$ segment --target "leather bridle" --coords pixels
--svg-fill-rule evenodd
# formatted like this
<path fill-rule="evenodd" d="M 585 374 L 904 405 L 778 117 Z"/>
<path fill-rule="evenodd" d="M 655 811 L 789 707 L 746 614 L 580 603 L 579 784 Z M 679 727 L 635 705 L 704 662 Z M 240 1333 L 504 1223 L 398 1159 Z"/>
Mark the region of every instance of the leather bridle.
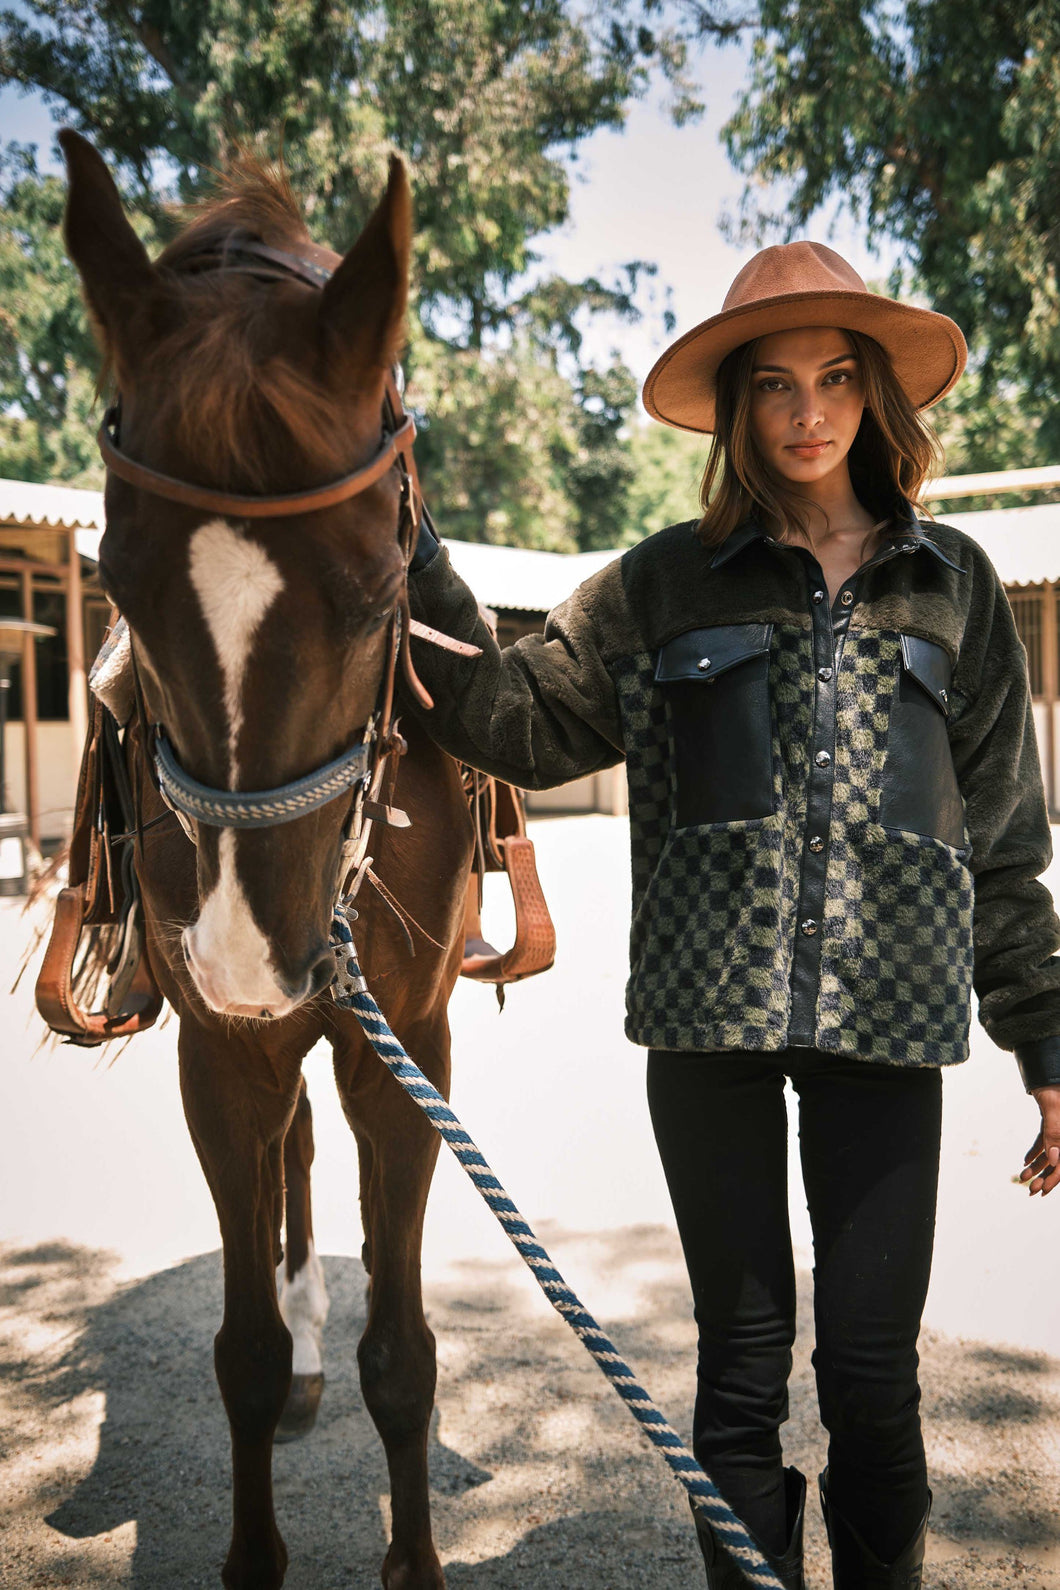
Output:
<path fill-rule="evenodd" d="M 339 884 L 352 871 L 362 872 L 370 822 L 387 821 L 406 827 L 408 817 L 378 799 L 386 776 L 392 790 L 397 759 L 406 749 L 393 710 L 398 665 L 413 696 L 428 710 L 434 704 L 416 674 L 409 651 L 410 634 L 467 657 L 480 656 L 480 649 L 442 634 L 409 618 L 407 574 L 422 520 L 431 521 L 422 499 L 414 457 L 415 422 L 404 410 L 397 380 L 392 372 L 387 375 L 383 404 L 383 438 L 372 459 L 337 480 L 302 493 L 248 495 L 223 492 L 158 472 L 130 458 L 121 448 L 120 401 L 106 413 L 97 438 L 106 469 L 137 489 L 188 507 L 239 519 L 274 519 L 321 511 L 360 495 L 394 467 L 400 478 L 398 536 L 406 574 L 394 608 L 377 704 L 359 743 L 328 764 L 282 786 L 255 793 L 213 789 L 191 778 L 181 766 L 161 724 L 148 725 L 134 649 L 134 683 L 141 733 L 153 761 L 158 789 L 194 841 L 196 823 L 222 828 L 275 826 L 329 803 L 351 787 L 354 792 L 344 829 Z M 180 269 L 250 275 L 265 281 L 297 280 L 319 290 L 326 286 L 333 271 L 306 259 L 246 238 L 182 261 Z"/>

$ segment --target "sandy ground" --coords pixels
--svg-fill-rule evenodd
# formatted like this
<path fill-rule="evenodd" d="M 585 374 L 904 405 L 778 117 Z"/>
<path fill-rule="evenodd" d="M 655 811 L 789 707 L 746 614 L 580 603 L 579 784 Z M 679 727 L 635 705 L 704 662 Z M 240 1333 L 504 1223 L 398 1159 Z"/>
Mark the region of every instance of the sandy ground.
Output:
<path fill-rule="evenodd" d="M 111 1063 L 72 1048 L 39 1050 L 26 986 L 5 1009 L 0 1102 L 6 1125 L 0 1192 L 0 1586 L 136 1586 L 151 1590 L 216 1585 L 228 1531 L 228 1439 L 212 1373 L 211 1342 L 221 1312 L 215 1218 L 179 1114 L 171 1025 L 146 1036 Z M 512 991 L 501 1017 L 488 990 L 462 984 L 453 1000 L 455 1107 L 568 1276 L 679 1429 L 688 1436 L 694 1344 L 689 1295 L 643 1101 L 643 1056 L 620 1036 L 628 877 L 625 823 L 601 817 L 538 821 L 533 831 L 560 938 L 556 969 Z M 579 1590 L 703 1583 L 683 1496 L 444 1151 L 428 1213 L 424 1258 L 426 1308 L 439 1348 L 439 1390 L 430 1451 L 436 1536 L 451 1587 Z M 1056 1272 L 1060 1200 L 1032 1201 L 1011 1180 L 1034 1133 L 1035 1107 L 1021 1092 L 1012 1061 L 976 1033 L 972 1062 L 949 1073 L 935 1270 L 922 1345 L 925 1426 L 935 1503 L 925 1590 L 1060 1590 L 1060 1351 Z M 353 1349 L 364 1319 L 354 1149 L 334 1098 L 324 1052 L 306 1063 L 317 1124 L 316 1223 L 332 1301 L 325 1342 L 328 1384 L 318 1430 L 276 1454 L 277 1508 L 292 1557 L 287 1586 L 307 1590 L 375 1585 L 387 1535 L 387 1485 L 382 1452 L 359 1395 Z M 812 1385 L 808 1230 L 796 1163 L 792 1165 L 792 1224 L 803 1303 L 785 1455 L 814 1477 L 825 1456 Z M 815 1506 L 808 1513 L 808 1585 L 829 1584 L 822 1527 Z M 0 955 L 13 966 L 27 928 L 12 906 L 0 907 Z M 498 938 L 505 932 L 501 899 L 492 914 Z"/>

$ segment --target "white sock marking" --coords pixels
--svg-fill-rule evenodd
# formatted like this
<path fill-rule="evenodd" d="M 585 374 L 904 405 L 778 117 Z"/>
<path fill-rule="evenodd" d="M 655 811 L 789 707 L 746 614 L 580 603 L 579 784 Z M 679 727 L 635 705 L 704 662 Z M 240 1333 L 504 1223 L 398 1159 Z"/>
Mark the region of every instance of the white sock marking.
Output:
<path fill-rule="evenodd" d="M 309 1242 L 307 1263 L 289 1280 L 286 1275 L 286 1264 L 282 1263 L 277 1273 L 278 1298 L 281 1314 L 293 1337 L 293 1374 L 313 1374 L 322 1372 L 322 1337 L 329 1306 L 321 1262 L 317 1255 L 314 1243 Z"/>

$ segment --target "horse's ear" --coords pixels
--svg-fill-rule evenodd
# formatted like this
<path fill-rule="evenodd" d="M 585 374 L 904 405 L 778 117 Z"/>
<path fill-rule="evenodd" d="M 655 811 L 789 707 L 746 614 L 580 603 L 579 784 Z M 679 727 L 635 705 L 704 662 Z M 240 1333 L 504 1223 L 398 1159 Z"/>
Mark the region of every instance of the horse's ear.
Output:
<path fill-rule="evenodd" d="M 120 384 L 127 382 L 135 362 L 135 351 L 143 345 L 142 316 L 158 289 L 158 277 L 143 246 L 126 217 L 117 188 L 101 156 L 90 143 L 74 131 L 65 128 L 57 135 L 67 164 L 68 191 L 63 229 L 68 251 L 80 275 L 87 304 L 106 353 L 114 359 Z"/>
<path fill-rule="evenodd" d="M 384 371 L 396 360 L 404 341 L 411 231 L 411 197 L 404 162 L 397 156 L 391 156 L 387 189 L 354 246 L 348 252 L 323 292 L 319 314 L 328 364 L 337 370 Z"/>

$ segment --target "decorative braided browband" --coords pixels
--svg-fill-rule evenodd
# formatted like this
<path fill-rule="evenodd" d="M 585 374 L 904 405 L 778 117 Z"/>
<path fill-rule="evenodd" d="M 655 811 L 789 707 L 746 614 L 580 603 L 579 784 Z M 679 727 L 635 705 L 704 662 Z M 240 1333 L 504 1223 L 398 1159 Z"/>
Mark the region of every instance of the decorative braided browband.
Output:
<path fill-rule="evenodd" d="M 369 763 L 369 745 L 362 743 L 317 770 L 274 790 L 255 792 L 228 792 L 210 788 L 191 778 L 180 766 L 164 733 L 156 729 L 154 762 L 162 795 L 174 809 L 197 821 L 213 827 L 256 828 L 278 825 L 293 820 L 330 802 L 364 777 Z"/>

